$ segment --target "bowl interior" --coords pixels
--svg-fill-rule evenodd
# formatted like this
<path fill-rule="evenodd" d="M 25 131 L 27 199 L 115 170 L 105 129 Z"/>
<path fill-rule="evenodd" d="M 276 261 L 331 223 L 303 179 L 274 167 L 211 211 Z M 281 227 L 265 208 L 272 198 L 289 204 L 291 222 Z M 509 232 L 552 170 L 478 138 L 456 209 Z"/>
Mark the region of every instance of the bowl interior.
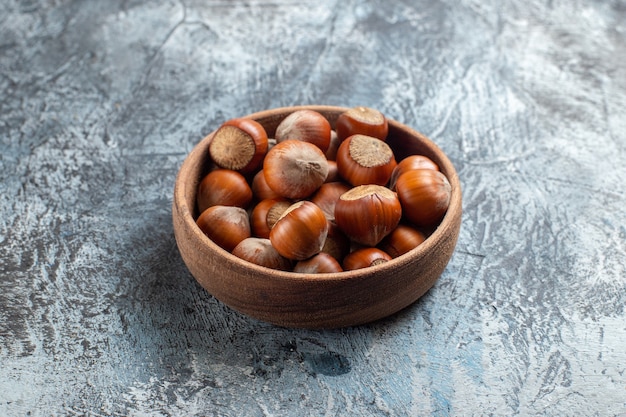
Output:
<path fill-rule="evenodd" d="M 387 140 L 397 160 L 413 154 L 425 155 L 438 164 L 452 186 L 450 205 L 442 221 L 421 245 L 408 253 L 383 264 L 359 270 L 325 274 L 305 274 L 273 270 L 244 261 L 227 252 L 206 237 L 195 224 L 198 213 L 196 207 L 196 191 L 200 181 L 209 169 L 208 147 L 213 133 L 204 138 L 192 151 L 181 166 L 175 185 L 173 204 L 173 217 L 176 240 L 182 257 L 193 276 L 208 292 L 234 309 L 255 318 L 275 324 L 292 327 L 327 328 L 366 323 L 392 314 L 414 302 L 431 287 L 444 270 L 453 252 L 460 228 L 461 210 L 461 190 L 457 173 L 446 155 L 430 140 L 416 131 L 393 120 L 389 120 L 389 134 Z M 327 106 L 299 106 L 268 110 L 246 116 L 255 119 L 265 127 L 269 137 L 273 136 L 278 125 L 286 116 L 299 109 L 311 109 L 323 114 L 334 128 L 337 117 L 347 108 Z"/>

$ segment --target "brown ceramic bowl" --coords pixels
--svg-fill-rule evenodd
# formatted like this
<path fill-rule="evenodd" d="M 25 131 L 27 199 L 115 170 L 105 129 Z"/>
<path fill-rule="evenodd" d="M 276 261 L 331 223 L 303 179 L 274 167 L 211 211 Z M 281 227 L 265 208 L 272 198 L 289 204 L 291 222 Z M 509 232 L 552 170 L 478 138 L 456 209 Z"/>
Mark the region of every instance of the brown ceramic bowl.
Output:
<path fill-rule="evenodd" d="M 460 182 L 454 167 L 444 153 L 429 139 L 412 129 L 390 119 L 387 142 L 393 150 L 397 160 L 412 154 L 422 154 L 436 162 L 451 184 L 452 192 L 448 211 L 439 226 L 422 244 L 408 253 L 383 264 L 359 270 L 327 274 L 302 274 L 269 269 L 239 259 L 221 248 L 204 235 L 196 225 L 196 192 L 199 182 L 206 171 L 209 144 L 214 134 L 209 134 L 192 151 L 181 166 L 175 185 L 173 203 L 173 221 L 176 240 L 183 259 L 191 273 L 203 288 L 223 303 L 238 311 L 254 318 L 281 326 L 305 328 L 333 328 L 363 324 L 388 316 L 410 305 L 430 289 L 444 270 L 455 248 L 461 224 L 462 203 Z M 248 116 L 261 123 L 272 138 L 279 122 L 293 111 L 305 108 L 320 112 L 328 119 L 333 127 L 337 118 L 346 108 L 326 106 L 299 106 L 262 111 Z"/>

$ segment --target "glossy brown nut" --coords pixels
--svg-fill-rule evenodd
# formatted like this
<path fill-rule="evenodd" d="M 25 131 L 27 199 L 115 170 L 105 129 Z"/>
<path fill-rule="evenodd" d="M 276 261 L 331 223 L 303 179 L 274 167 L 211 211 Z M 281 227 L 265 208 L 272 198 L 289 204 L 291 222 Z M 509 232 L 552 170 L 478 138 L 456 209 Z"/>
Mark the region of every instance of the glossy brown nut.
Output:
<path fill-rule="evenodd" d="M 348 137 L 357 134 L 361 134 L 373 137 L 385 141 L 388 134 L 388 122 L 385 116 L 378 110 L 362 106 L 358 106 L 350 109 L 338 116 L 336 124 L 336 129 L 339 140 L 343 141 Z"/>
<path fill-rule="evenodd" d="M 328 232 L 322 251 L 329 254 L 337 260 L 340 261 L 349 253 L 351 247 L 351 243 L 349 239 L 333 221 L 328 222 L 329 227 Z"/>
<path fill-rule="evenodd" d="M 243 240 L 233 249 L 232 254 L 239 258 L 257 265 L 277 270 L 286 271 L 290 271 L 292 268 L 292 262 L 279 254 L 268 239 L 250 237 Z"/>
<path fill-rule="evenodd" d="M 284 212 L 293 203 L 284 198 L 278 197 L 263 200 L 258 203 L 254 208 L 250 216 L 251 229 L 253 236 L 263 238 L 269 238 L 270 232 L 276 222 Z"/>
<path fill-rule="evenodd" d="M 286 140 L 275 145 L 268 153 L 264 161 L 263 168 L 265 179 L 269 187 L 280 196 L 291 199 L 306 198 L 318 189 L 325 181 L 328 174 L 328 167 L 327 160 L 323 152 L 316 146 L 310 143 L 296 140 Z"/>
<path fill-rule="evenodd" d="M 422 232 L 408 225 L 400 224 L 387 236 L 381 242 L 378 247 L 382 250 L 387 253 L 393 258 L 400 256 L 414 249 L 425 241 L 426 237 Z"/>
<path fill-rule="evenodd" d="M 197 206 L 200 213 L 212 206 L 218 205 L 233 206 L 245 208 L 251 203 L 253 195 L 251 189 L 243 175 L 236 171 L 225 169 L 216 169 L 207 174 L 199 184 L 197 194 Z"/>
<path fill-rule="evenodd" d="M 349 186 L 343 182 L 329 182 L 321 185 L 320 187 L 310 199 L 314 203 L 319 207 L 320 207 L 326 216 L 330 221 L 334 221 L 335 217 L 335 206 L 341 195 L 350 190 L 350 186 Z"/>
<path fill-rule="evenodd" d="M 212 206 L 201 213 L 196 222 L 198 226 L 204 234 L 221 247 L 229 252 L 243 240 L 251 236 L 251 232 L 249 220 L 247 212 L 242 208 L 230 206 Z"/>
<path fill-rule="evenodd" d="M 348 137 L 344 140 L 338 149 L 336 161 L 339 175 L 350 184 L 354 186 L 369 184 L 386 185 L 390 178 L 393 171 L 397 164 L 392 150 L 386 143 L 375 138 L 368 136 L 359 134 Z"/>
<path fill-rule="evenodd" d="M 367 246 L 375 246 L 398 225 L 402 215 L 401 205 L 395 193 L 385 187 L 377 185 L 363 185 L 351 189 L 340 197 L 335 206 L 335 222 L 344 233 L 354 242 Z"/>
<path fill-rule="evenodd" d="M 330 182 L 334 182 L 341 181 L 341 177 L 338 172 L 337 165 L 336 161 L 332 160 L 328 160 L 327 162 L 328 166 L 328 173 L 325 181 L 326 183 Z"/>
<path fill-rule="evenodd" d="M 268 150 L 268 138 L 265 130 L 262 125 L 254 120 L 247 118 L 238 118 L 226 121 L 222 125 L 216 132 L 209 146 L 209 153 L 212 160 L 220 167 L 233 170 L 244 173 L 251 173 L 259 167 Z"/>
<path fill-rule="evenodd" d="M 438 171 L 427 169 L 418 169 L 406 172 L 399 177 L 396 183 L 396 191 L 402 206 L 405 217 L 412 223 L 418 226 L 429 227 L 437 224 L 444 216 L 448 208 L 451 196 L 451 186 L 446 176 Z"/>
<path fill-rule="evenodd" d="M 294 272 L 301 273 L 307 273 L 318 274 L 342 272 L 344 270 L 336 259 L 327 253 L 321 252 L 308 259 L 297 262 L 293 270 Z"/>
<path fill-rule="evenodd" d="M 270 232 L 270 240 L 272 244 L 281 255 L 289 259 L 296 260 L 301 260 L 306 259 L 318 253 L 322 250 L 328 231 L 328 222 L 322 210 L 313 203 L 309 201 L 304 200 L 292 204 L 282 215 L 274 225 Z"/>
<path fill-rule="evenodd" d="M 346 271 L 366 268 L 384 263 L 392 260 L 392 256 L 377 248 L 367 247 L 365 248 L 357 249 L 346 256 L 343 261 L 343 267 Z"/>
<path fill-rule="evenodd" d="M 336 156 L 338 148 L 341 142 L 338 137 L 336 130 L 331 130 L 331 137 L 329 146 L 325 154 L 328 160 L 332 160 L 332 161 L 336 160 Z"/>
<path fill-rule="evenodd" d="M 288 116 L 277 126 L 275 136 L 278 143 L 291 139 L 299 140 L 311 143 L 317 146 L 324 153 L 328 150 L 331 139 L 331 126 L 327 119 L 319 113 L 311 110 L 300 110 L 292 113 Z"/>
<path fill-rule="evenodd" d="M 399 176 L 404 173 L 411 170 L 420 169 L 430 169 L 434 170 L 439 171 L 439 167 L 429 158 L 423 155 L 410 155 L 400 161 L 394 169 L 391 176 L 389 183 L 389 188 L 395 191 L 395 184 Z"/>
<path fill-rule="evenodd" d="M 252 180 L 251 187 L 254 197 L 257 201 L 281 197 L 281 196 L 270 188 L 265 179 L 265 174 L 262 169 L 254 175 Z"/>

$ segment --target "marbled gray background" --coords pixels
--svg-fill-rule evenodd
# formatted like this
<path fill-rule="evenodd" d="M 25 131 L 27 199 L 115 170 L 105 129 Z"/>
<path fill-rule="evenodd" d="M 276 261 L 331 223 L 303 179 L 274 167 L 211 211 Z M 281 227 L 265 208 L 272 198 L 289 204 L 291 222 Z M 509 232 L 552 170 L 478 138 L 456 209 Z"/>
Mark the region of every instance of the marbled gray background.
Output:
<path fill-rule="evenodd" d="M 317 416 L 495 415 L 596 416 L 626 415 L 626 5 L 625 1 L 496 0 L 380 1 L 211 0 L 149 1 L 1 0 L 0 15 L 0 416 L 90 415 L 173 416 Z M 175 176 L 185 156 L 200 139 L 226 119 L 269 108 L 306 103 L 374 107 L 432 137 L 457 166 L 464 189 L 463 226 L 455 255 L 436 286 L 416 304 L 392 317 L 370 325 L 331 331 L 289 330 L 261 323 L 231 311 L 197 286 L 180 259 L 173 236 L 170 207 Z"/>

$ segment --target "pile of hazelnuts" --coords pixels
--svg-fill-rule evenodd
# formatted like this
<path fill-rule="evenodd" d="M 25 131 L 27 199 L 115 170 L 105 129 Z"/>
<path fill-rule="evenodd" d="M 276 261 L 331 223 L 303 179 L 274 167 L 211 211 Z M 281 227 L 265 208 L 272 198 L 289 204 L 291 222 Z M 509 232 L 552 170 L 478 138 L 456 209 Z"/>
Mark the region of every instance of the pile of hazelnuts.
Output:
<path fill-rule="evenodd" d="M 321 113 L 307 109 L 295 110 L 278 124 L 273 138 L 269 138 L 263 125 L 249 118 L 230 119 L 219 127 L 209 144 L 210 170 L 200 183 L 197 192 L 198 225 L 205 235 L 225 250 L 242 259 L 265 267 L 302 273 L 331 273 L 370 267 L 403 255 L 424 242 L 428 232 L 437 226 L 447 211 L 451 192 L 450 183 L 434 161 L 422 155 L 411 155 L 398 162 L 387 142 L 388 121 L 380 111 L 365 107 L 354 107 L 339 115 L 334 129 Z"/>

